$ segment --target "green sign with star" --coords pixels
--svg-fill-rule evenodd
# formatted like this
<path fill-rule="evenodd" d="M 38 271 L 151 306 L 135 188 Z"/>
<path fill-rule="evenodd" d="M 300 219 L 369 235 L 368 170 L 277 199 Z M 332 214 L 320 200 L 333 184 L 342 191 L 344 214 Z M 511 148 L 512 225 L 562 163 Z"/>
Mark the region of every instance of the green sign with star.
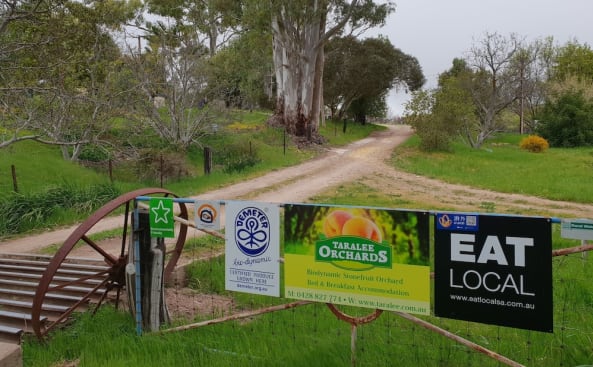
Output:
<path fill-rule="evenodd" d="M 173 200 L 169 198 L 150 198 L 149 207 L 149 213 L 150 233 L 151 237 L 173 238 L 174 236 Z"/>

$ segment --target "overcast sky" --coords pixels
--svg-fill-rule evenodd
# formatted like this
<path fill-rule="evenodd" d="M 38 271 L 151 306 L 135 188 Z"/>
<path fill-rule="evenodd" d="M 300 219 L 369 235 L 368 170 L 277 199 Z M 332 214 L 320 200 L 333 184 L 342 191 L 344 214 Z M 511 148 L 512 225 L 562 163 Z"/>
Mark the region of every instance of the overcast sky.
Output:
<path fill-rule="evenodd" d="M 454 57 L 463 57 L 475 41 L 483 38 L 484 32 L 497 33 L 507 36 L 514 32 L 528 41 L 549 36 L 553 37 L 557 45 L 564 45 L 567 41 L 575 39 L 581 44 L 586 43 L 593 48 L 593 0 L 498 0 L 492 1 L 470 0 L 396 0 L 396 11 L 389 18 L 385 27 L 373 31 L 369 36 L 379 34 L 387 35 L 394 46 L 417 58 L 422 68 L 427 81 L 425 88 L 435 88 L 438 75 L 449 68 Z M 392 93 L 389 99 L 390 113 L 399 116 L 403 111 L 403 103 L 410 97 L 402 93 Z"/>

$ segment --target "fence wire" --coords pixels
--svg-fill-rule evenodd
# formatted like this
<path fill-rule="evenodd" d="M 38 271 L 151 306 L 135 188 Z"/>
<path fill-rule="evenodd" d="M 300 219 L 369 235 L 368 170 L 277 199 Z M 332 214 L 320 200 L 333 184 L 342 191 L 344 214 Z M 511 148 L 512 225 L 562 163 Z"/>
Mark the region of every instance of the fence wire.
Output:
<path fill-rule="evenodd" d="M 278 311 L 273 307 L 296 301 L 288 298 L 276 298 L 224 291 L 224 241 L 209 236 L 186 250 L 185 276 L 181 277 L 169 288 L 168 303 L 177 327 L 181 326 L 180 332 L 193 329 L 193 325 L 201 325 L 195 333 L 206 336 L 199 341 L 204 348 L 221 354 L 221 364 L 274 366 L 281 362 L 285 366 L 394 366 L 501 366 L 506 364 L 408 320 L 392 312 L 383 312 L 375 321 L 356 327 L 355 337 L 351 325 L 339 319 L 322 303 L 313 303 Z M 518 365 L 533 366 L 574 366 L 593 365 L 593 260 L 586 252 L 553 257 L 554 333 L 545 333 L 428 316 L 413 316 L 512 360 Z M 374 310 L 341 306 L 341 310 L 355 316 L 367 315 Z M 232 317 L 251 310 L 264 310 L 260 313 L 235 319 Z"/>

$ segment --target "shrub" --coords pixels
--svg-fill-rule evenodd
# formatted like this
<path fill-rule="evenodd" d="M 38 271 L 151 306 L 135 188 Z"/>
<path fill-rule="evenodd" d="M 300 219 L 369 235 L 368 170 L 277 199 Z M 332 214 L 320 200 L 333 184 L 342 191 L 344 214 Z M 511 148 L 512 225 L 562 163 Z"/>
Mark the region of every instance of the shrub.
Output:
<path fill-rule="evenodd" d="M 413 127 L 421 141 L 420 148 L 426 151 L 450 151 L 452 142 L 459 136 L 468 136 L 472 133 L 469 127 L 477 118 L 469 95 L 463 89 L 455 78 L 448 78 L 444 83 L 442 87 L 438 90 L 430 92 L 423 91 L 415 92 L 411 101 L 406 104 L 404 116 L 405 122 Z"/>
<path fill-rule="evenodd" d="M 257 151 L 251 143 L 236 142 L 227 145 L 222 149 L 214 153 L 214 160 L 216 164 L 220 164 L 224 167 L 222 169 L 224 173 L 228 173 L 241 172 L 250 167 L 252 167 L 261 162 L 261 160 L 258 155 Z"/>
<path fill-rule="evenodd" d="M 520 143 L 520 148 L 532 152 L 537 153 L 545 151 L 549 148 L 549 144 L 547 140 L 539 136 L 535 135 L 530 135 L 530 136 L 523 138 Z"/>
<path fill-rule="evenodd" d="M 191 175 L 191 170 L 186 161 L 185 153 L 181 152 L 177 152 L 163 151 L 155 149 L 146 149 L 141 151 L 138 159 L 135 164 L 134 173 L 140 180 L 147 181 L 157 181 L 160 179 L 178 179 Z"/>
<path fill-rule="evenodd" d="M 103 147 L 96 145 L 86 145 L 82 150 L 78 158 L 84 161 L 97 162 L 101 162 L 105 161 L 109 159 L 109 154 Z"/>
<path fill-rule="evenodd" d="M 552 146 L 557 147 L 566 147 L 593 146 L 593 103 L 589 102 L 581 92 L 575 93 L 567 93 L 562 95 L 555 101 L 546 102 L 537 129 L 538 134 L 547 139 Z"/>

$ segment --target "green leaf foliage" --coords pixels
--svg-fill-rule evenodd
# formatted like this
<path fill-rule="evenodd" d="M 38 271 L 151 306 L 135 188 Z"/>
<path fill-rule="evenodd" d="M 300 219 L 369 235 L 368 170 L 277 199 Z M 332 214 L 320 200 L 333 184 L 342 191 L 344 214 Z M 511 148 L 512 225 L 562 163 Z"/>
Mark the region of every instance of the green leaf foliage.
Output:
<path fill-rule="evenodd" d="M 569 92 L 559 97 L 556 101 L 548 102 L 545 106 L 537 129 L 541 136 L 548 140 L 551 146 L 558 147 L 568 147 L 589 146 L 593 146 L 593 103 L 587 101 L 581 92 Z"/>
<path fill-rule="evenodd" d="M 32 194 L 24 194 L 14 193 L 0 200 L 0 212 L 4 213 L 0 218 L 0 236 L 9 235 L 33 229 L 45 227 L 50 224 L 53 216 L 65 209 L 70 209 L 81 214 L 91 212 L 120 194 L 116 188 L 109 184 L 93 185 L 86 187 L 79 187 L 75 185 L 66 183 L 56 187 L 49 187 L 44 191 Z"/>

